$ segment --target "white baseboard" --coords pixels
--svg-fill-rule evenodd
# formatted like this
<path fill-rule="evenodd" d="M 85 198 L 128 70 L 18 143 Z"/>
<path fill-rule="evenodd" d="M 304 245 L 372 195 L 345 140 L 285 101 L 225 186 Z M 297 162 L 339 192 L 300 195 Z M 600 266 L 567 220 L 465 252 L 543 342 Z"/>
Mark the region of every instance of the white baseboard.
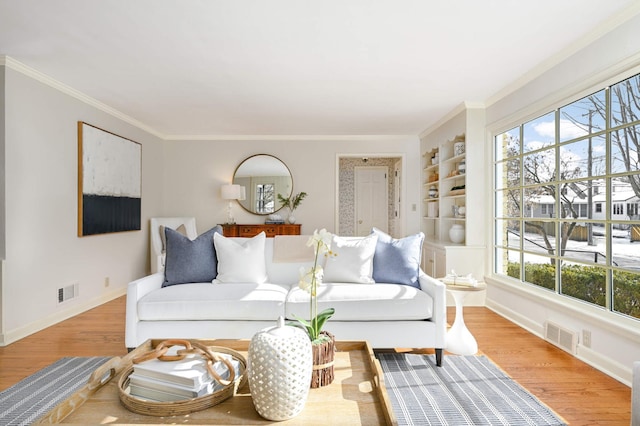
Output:
<path fill-rule="evenodd" d="M 582 345 L 578 345 L 577 358 L 617 380 L 630 387 L 632 383 L 632 371 L 627 367 L 604 356 L 604 355 Z"/>
<path fill-rule="evenodd" d="M 578 345 L 577 354 L 573 356 L 626 385 L 631 386 L 632 379 L 631 372 L 628 368 L 582 345 Z M 544 339 L 544 325 L 535 323 L 526 317 L 492 300 L 487 300 L 487 307 L 498 314 L 542 339 Z"/>
<path fill-rule="evenodd" d="M 0 346 L 6 346 L 23 338 L 70 318 L 94 308 L 126 294 L 126 286 L 103 294 L 99 297 L 82 304 L 74 304 L 63 310 L 60 310 L 48 316 L 19 328 L 12 330 L 0 335 Z"/>
<path fill-rule="evenodd" d="M 540 338 L 544 338 L 544 325 L 535 322 L 513 310 L 492 300 L 487 299 L 486 303 L 486 307 L 490 309 L 496 313 L 528 331 Z"/>

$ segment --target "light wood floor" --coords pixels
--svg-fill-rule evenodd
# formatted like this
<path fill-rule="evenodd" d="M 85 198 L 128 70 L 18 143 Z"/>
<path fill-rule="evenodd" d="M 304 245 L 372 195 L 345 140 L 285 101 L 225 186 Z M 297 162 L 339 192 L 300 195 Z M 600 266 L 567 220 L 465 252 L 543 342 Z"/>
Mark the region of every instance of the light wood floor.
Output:
<path fill-rule="evenodd" d="M 488 309 L 479 307 L 466 307 L 465 312 L 465 321 L 477 340 L 481 351 L 495 362 L 508 374 L 550 407 L 572 425 L 629 425 L 631 391 L 628 387 L 591 367 L 513 324 Z M 127 354 L 124 342 L 125 297 L 117 299 L 5 347 L 0 347 L 0 391 L 5 389 L 20 380 L 64 356 L 118 356 Z M 454 309 L 449 308 L 449 322 L 453 323 Z"/>

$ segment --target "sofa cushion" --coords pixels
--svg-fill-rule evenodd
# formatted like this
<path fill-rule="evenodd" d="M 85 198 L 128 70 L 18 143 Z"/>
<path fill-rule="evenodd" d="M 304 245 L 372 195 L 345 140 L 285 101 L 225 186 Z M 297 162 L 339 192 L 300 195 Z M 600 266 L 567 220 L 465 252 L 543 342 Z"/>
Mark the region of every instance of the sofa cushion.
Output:
<path fill-rule="evenodd" d="M 325 261 L 323 282 L 374 283 L 372 276 L 373 268 L 373 261 L 378 235 L 370 235 L 366 237 L 341 237 L 333 235 L 331 243 L 331 251 L 335 253 L 335 257 L 330 257 Z"/>
<path fill-rule="evenodd" d="M 433 311 L 433 300 L 428 294 L 416 288 L 404 285 L 383 283 L 365 284 L 341 283 L 330 283 L 318 286 L 318 312 L 333 306 L 335 313 L 327 324 L 333 321 L 366 321 L 423 320 L 431 318 Z M 309 293 L 294 285 L 288 295 L 285 307 L 286 318 L 293 319 L 297 316 L 305 319 L 309 318 Z"/>
<path fill-rule="evenodd" d="M 218 274 L 213 284 L 230 283 L 263 283 L 267 281 L 265 252 L 266 234 L 262 232 L 253 237 L 243 240 L 227 238 L 220 234 L 214 235 L 214 243 L 218 260 Z"/>
<path fill-rule="evenodd" d="M 275 321 L 278 317 L 283 315 L 285 298 L 288 290 L 287 286 L 264 283 L 239 283 L 232 285 L 213 285 L 209 283 L 192 283 L 162 288 L 148 293 L 139 300 L 137 308 L 139 319 L 143 321 L 202 320 L 264 320 Z"/>
<path fill-rule="evenodd" d="M 213 243 L 213 236 L 222 233 L 222 227 L 216 226 L 193 240 L 170 228 L 165 228 L 166 242 L 165 279 L 162 285 L 163 287 L 186 283 L 201 282 L 210 282 L 217 276 L 217 261 Z"/>
<path fill-rule="evenodd" d="M 395 283 L 419 287 L 419 283 L 418 278 L 420 270 L 421 255 L 424 238 L 423 232 L 400 239 L 395 239 L 377 228 L 373 228 L 372 234 L 378 236 L 373 263 L 373 278 L 376 282 Z"/>

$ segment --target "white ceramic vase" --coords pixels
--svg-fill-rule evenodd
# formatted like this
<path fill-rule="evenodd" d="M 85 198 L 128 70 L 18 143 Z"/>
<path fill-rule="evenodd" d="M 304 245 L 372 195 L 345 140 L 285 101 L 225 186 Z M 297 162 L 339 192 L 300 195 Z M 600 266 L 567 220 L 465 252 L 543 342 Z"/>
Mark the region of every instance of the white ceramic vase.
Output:
<path fill-rule="evenodd" d="M 284 319 L 280 316 L 277 326 L 264 329 L 252 337 L 248 353 L 248 379 L 254 407 L 259 414 L 266 419 L 274 421 L 281 421 L 290 419 L 298 415 L 304 409 L 310 387 L 313 363 L 311 342 L 307 334 L 301 328 L 284 325 Z"/>
<path fill-rule="evenodd" d="M 455 243 L 460 243 L 464 242 L 465 236 L 465 229 L 462 225 L 458 224 L 453 224 L 449 230 L 449 236 L 451 241 Z"/>
<path fill-rule="evenodd" d="M 287 221 L 291 224 L 295 224 L 296 222 L 296 218 L 291 214 L 290 214 L 287 219 Z"/>

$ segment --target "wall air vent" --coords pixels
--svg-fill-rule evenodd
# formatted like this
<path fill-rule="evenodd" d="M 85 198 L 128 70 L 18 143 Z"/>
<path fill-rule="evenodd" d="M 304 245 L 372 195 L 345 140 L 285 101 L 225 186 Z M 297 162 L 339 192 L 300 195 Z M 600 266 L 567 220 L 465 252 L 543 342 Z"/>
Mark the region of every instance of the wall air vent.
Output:
<path fill-rule="evenodd" d="M 562 327 L 560 325 L 550 322 L 545 322 L 545 339 L 551 343 L 568 352 L 575 355 L 577 351 L 578 333 L 572 331 Z"/>
<path fill-rule="evenodd" d="M 79 296 L 79 283 L 75 283 L 68 286 L 58 289 L 58 304 L 62 303 Z"/>

